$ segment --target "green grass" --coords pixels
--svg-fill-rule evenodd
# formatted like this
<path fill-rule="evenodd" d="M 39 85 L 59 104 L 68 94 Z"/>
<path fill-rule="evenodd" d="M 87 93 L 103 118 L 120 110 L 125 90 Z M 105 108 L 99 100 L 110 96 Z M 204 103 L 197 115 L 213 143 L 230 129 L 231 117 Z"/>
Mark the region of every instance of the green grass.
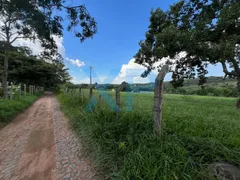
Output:
<path fill-rule="evenodd" d="M 41 94 L 37 95 L 26 96 L 26 98 L 23 97 L 19 99 L 7 100 L 0 99 L 0 128 L 4 126 L 11 121 L 14 117 L 15 116 L 19 113 L 23 111 L 35 101 L 40 95 Z"/>
<path fill-rule="evenodd" d="M 125 97 L 129 95 L 128 93 L 122 93 L 121 100 L 121 112 L 119 120 L 116 115 L 104 100 L 92 113 L 86 106 L 88 102 L 88 98 L 81 99 L 79 94 L 75 94 L 66 95 L 62 94 L 58 95 L 63 110 L 70 120 L 72 126 L 80 138 L 83 139 L 96 163 L 106 178 L 115 179 L 202 179 L 206 178 L 206 171 L 209 164 L 216 161 L 222 161 L 231 163 L 240 167 L 240 112 L 235 109 L 236 98 L 224 98 L 196 96 L 168 95 L 164 95 L 163 122 L 163 133 L 161 138 L 157 138 L 153 132 L 152 124 L 153 94 L 133 94 L 133 107 L 132 111 L 128 111 L 131 106 L 127 107 Z M 112 99 L 111 103 L 114 103 L 114 99 Z M 85 90 L 85 95 L 88 95 Z M 114 93 L 110 92 L 111 96 Z M 95 96 L 97 97 L 96 91 Z"/>

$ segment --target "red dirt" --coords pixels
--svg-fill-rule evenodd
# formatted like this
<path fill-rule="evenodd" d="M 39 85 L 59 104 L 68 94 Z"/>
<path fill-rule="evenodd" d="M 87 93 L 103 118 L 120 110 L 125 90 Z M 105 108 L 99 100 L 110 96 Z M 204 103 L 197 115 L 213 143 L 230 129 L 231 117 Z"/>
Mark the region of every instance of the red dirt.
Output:
<path fill-rule="evenodd" d="M 79 153 L 78 147 L 82 146 L 80 145 L 77 140 L 73 141 L 74 137 L 74 133 L 69 129 L 68 121 L 61 112 L 56 110 L 55 106 L 59 105 L 57 101 L 53 95 L 49 94 L 42 97 L 23 113 L 18 115 L 9 125 L 0 130 L 0 180 L 48 180 L 63 179 L 67 177 L 66 179 L 86 179 L 84 174 L 88 173 L 89 174 L 87 179 L 94 179 L 95 171 L 91 168 L 84 173 L 76 164 L 86 167 L 86 160 L 83 156 L 81 159 L 76 158 L 76 154 Z M 60 137 L 60 132 L 65 132 L 63 138 Z M 56 147 L 55 141 L 58 140 L 59 145 Z M 66 166 L 66 170 L 62 168 L 62 166 Z M 53 116 L 54 118 L 55 123 L 53 123 Z M 73 146 L 72 147 L 68 145 L 69 143 Z M 58 116 L 53 114 L 61 114 Z M 69 156 L 74 156 L 71 158 L 67 157 Z M 66 155 L 62 154 L 64 151 Z M 65 165 L 67 162 L 68 166 Z"/>
<path fill-rule="evenodd" d="M 8 178 L 15 179 L 36 180 L 47 179 L 51 180 L 55 179 L 54 171 L 56 167 L 55 162 L 55 148 L 53 130 L 52 111 L 50 95 L 46 95 L 40 99 L 24 112 L 15 118 L 12 123 L 7 126 L 0 131 L 0 143 L 1 145 L 0 162 L 6 161 L 6 159 L 10 159 L 3 168 L 1 163 L 2 170 L 5 175 L 3 179 Z M 19 142 L 26 143 L 24 148 L 22 149 L 18 145 Z M 15 153 L 11 153 L 14 151 L 21 151 L 19 157 L 15 157 Z M 22 140 L 22 136 L 26 136 L 26 134 L 29 134 L 25 142 Z M 11 158 L 18 160 L 12 163 Z M 8 169 L 9 169 L 9 173 L 4 173 Z M 6 175 L 10 173 L 10 177 Z"/>

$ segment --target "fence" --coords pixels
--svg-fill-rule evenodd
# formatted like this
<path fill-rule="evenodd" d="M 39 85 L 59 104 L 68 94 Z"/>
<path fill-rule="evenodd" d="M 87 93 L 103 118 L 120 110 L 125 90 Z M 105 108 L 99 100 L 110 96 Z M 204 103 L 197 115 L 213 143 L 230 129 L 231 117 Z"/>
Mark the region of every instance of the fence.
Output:
<path fill-rule="evenodd" d="M 12 81 L 8 87 L 8 98 L 11 99 L 19 98 L 29 96 L 27 95 L 32 95 L 36 93 L 44 92 L 44 88 L 40 86 L 32 85 L 20 84 L 22 83 L 18 84 L 13 84 Z M 0 82 L 0 91 L 2 88 L 2 86 Z M 0 97 L 1 99 L 1 95 Z"/>
<path fill-rule="evenodd" d="M 159 136 L 161 135 L 162 108 L 163 96 L 163 82 L 164 78 L 168 71 L 168 66 L 166 65 L 162 67 L 162 68 L 155 80 L 154 102 L 153 117 L 153 128 L 155 133 Z M 127 84 L 125 81 L 124 82 L 123 81 L 117 89 L 116 87 L 116 92 L 115 97 L 116 95 L 116 102 L 115 100 L 116 106 L 116 113 L 117 119 L 119 119 L 120 107 L 120 93 Z M 93 88 L 97 86 L 96 82 L 95 84 L 89 86 L 89 94 L 90 102 L 92 99 L 92 94 Z M 71 89 L 65 88 L 65 89 L 64 93 L 67 94 L 68 93 L 72 93 L 76 92 L 76 89 Z M 81 87 L 79 87 L 79 93 L 82 94 L 82 99 L 83 97 Z M 99 102 L 101 102 L 102 98 L 101 93 L 99 96 Z"/>

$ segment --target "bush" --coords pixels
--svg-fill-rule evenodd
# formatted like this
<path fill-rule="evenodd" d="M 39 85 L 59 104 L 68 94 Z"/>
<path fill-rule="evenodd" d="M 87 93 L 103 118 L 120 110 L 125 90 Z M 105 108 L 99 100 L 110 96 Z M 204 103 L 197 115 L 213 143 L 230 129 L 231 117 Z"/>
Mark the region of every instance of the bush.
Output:
<path fill-rule="evenodd" d="M 183 88 L 178 88 L 176 89 L 170 88 L 166 90 L 165 89 L 165 93 L 171 94 L 175 94 L 192 95 L 209 96 L 214 96 L 231 97 L 239 97 L 240 94 L 239 93 L 237 89 L 235 88 L 218 87 L 218 88 L 211 87 L 207 87 L 203 89 L 193 89 L 187 88 L 181 87 Z"/>
<path fill-rule="evenodd" d="M 231 97 L 232 95 L 232 90 L 227 88 L 222 88 L 223 95 L 222 93 L 222 95 L 227 97 Z"/>

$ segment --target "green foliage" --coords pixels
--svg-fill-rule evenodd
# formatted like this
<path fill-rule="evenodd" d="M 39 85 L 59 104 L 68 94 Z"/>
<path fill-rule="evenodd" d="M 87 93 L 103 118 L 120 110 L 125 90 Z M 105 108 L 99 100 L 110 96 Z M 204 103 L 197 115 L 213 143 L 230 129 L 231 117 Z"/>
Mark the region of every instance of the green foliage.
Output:
<path fill-rule="evenodd" d="M 62 37 L 64 29 L 62 24 L 64 20 L 68 20 L 70 24 L 67 24 L 67 31 L 73 31 L 76 37 L 82 42 L 88 38 L 91 38 L 97 31 L 97 26 L 95 20 L 90 15 L 84 5 L 74 6 L 69 6 L 65 0 L 41 0 L 37 1 L 21 0 L 13 0 L 7 1 L 5 0 L 0 2 L 0 15 L 1 19 L 0 30 L 0 38 L 2 42 L 0 51 L 4 54 L 4 59 L 2 77 L 2 84 L 3 88 L 4 98 L 7 98 L 8 65 L 9 64 L 10 52 L 12 51 L 14 42 L 19 39 L 25 39 L 34 41 L 37 40 L 41 43 L 41 45 L 45 50 L 39 56 L 43 59 L 49 61 L 53 63 L 62 63 L 62 56 L 58 52 L 57 46 L 53 36 Z"/>
<path fill-rule="evenodd" d="M 82 99 L 79 94 L 64 95 L 64 94 L 57 95 L 63 110 L 69 118 L 72 126 L 81 140 L 85 140 L 85 144 L 93 156 L 99 168 L 103 171 L 103 175 L 107 178 L 114 179 L 202 179 L 206 178 L 206 170 L 208 165 L 215 161 L 222 161 L 231 163 L 240 166 L 240 136 L 239 113 L 234 106 L 236 101 L 234 98 L 221 98 L 192 96 L 172 95 L 164 95 L 163 122 L 163 136 L 159 139 L 153 134 L 152 121 L 153 94 L 133 94 L 133 111 L 127 111 L 125 97 L 130 95 L 127 93 L 121 93 L 121 110 L 120 119 L 116 119 L 116 114 L 104 101 L 96 107 L 95 112 L 90 112 L 86 111 L 87 98 Z M 84 90 L 85 98 L 89 94 Z M 109 92 L 110 95 L 114 97 L 114 92 Z M 97 97 L 96 91 L 93 95 Z"/>
<path fill-rule="evenodd" d="M 14 116 L 21 112 L 33 103 L 40 95 L 39 93 L 38 95 L 25 96 L 27 97 L 25 98 L 23 97 L 19 99 L 7 100 L 0 99 L 0 127 L 2 127 L 11 121 Z"/>
<path fill-rule="evenodd" d="M 208 73 L 206 69 L 208 64 L 212 64 L 221 63 L 224 73 L 231 78 L 237 79 L 238 85 L 238 89 L 240 90 L 240 28 L 240 4 L 238 0 L 211 1 L 207 0 L 182 0 L 171 6 L 169 10 L 165 12 L 160 9 L 151 12 L 149 29 L 144 40 L 139 42 L 140 48 L 135 57 L 137 63 L 147 67 L 147 70 L 142 74 L 145 76 L 149 74 L 155 68 L 153 64 L 159 61 L 170 65 L 175 64 L 174 68 L 172 70 L 172 83 L 174 87 L 182 86 L 184 79 L 189 78 L 194 78 L 197 74 L 200 86 L 206 82 L 205 75 Z M 165 61 L 168 57 L 178 59 L 174 61 Z M 181 53 L 181 57 L 176 57 Z"/>
<path fill-rule="evenodd" d="M 199 87 L 198 84 L 198 79 L 195 79 L 185 80 L 183 84 L 184 85 L 183 87 L 173 88 L 170 84 L 169 82 L 165 82 L 164 85 L 164 93 L 171 94 L 175 94 L 194 95 L 213 96 L 232 97 L 239 97 L 240 95 L 239 91 L 238 90 L 235 86 L 235 83 L 233 79 L 230 79 L 228 78 L 224 80 L 220 77 L 216 77 L 212 76 L 207 78 L 207 83 L 203 86 Z"/>
<path fill-rule="evenodd" d="M 97 32 L 96 25 L 96 21 L 92 18 L 84 5 L 74 6 L 68 6 L 65 0 L 51 0 L 45 1 L 13 0 L 11 1 L 2 1 L 0 4 L 0 14 L 2 18 L 3 23 L 0 28 L 6 34 L 1 36 L 6 39 L 6 42 L 12 44 L 16 40 L 20 38 L 33 39 L 37 39 L 41 40 L 43 46 L 47 50 L 44 55 L 51 55 L 56 52 L 56 45 L 52 36 L 53 35 L 62 36 L 63 30 L 62 22 L 66 20 L 70 21 L 67 27 L 68 32 L 74 30 L 75 36 L 79 38 L 82 42 L 87 38 L 91 37 Z M 64 11 L 65 17 L 59 15 L 58 11 Z M 50 48 L 53 51 L 49 51 Z"/>
<path fill-rule="evenodd" d="M 24 50 L 16 48 L 11 51 L 9 55 L 8 77 L 10 81 L 18 84 L 21 83 L 41 86 L 47 88 L 52 88 L 59 84 L 60 84 L 64 83 L 70 80 L 70 77 L 67 70 L 68 70 L 63 63 L 59 62 L 55 62 L 49 63 L 42 59 L 36 58 L 35 56 L 27 55 L 25 53 L 25 48 Z M 1 56 L 1 51 L 0 53 L 0 77 L 2 76 L 3 68 L 3 57 L 5 56 Z"/>
<path fill-rule="evenodd" d="M 192 95 L 209 96 L 229 97 L 239 97 L 240 94 L 236 88 L 230 89 L 232 88 L 216 87 L 206 87 L 203 89 L 198 88 L 196 89 L 192 88 L 194 89 L 182 87 L 180 88 L 175 88 L 177 89 L 169 88 L 164 90 L 165 93 L 170 94 L 175 94 Z"/>

